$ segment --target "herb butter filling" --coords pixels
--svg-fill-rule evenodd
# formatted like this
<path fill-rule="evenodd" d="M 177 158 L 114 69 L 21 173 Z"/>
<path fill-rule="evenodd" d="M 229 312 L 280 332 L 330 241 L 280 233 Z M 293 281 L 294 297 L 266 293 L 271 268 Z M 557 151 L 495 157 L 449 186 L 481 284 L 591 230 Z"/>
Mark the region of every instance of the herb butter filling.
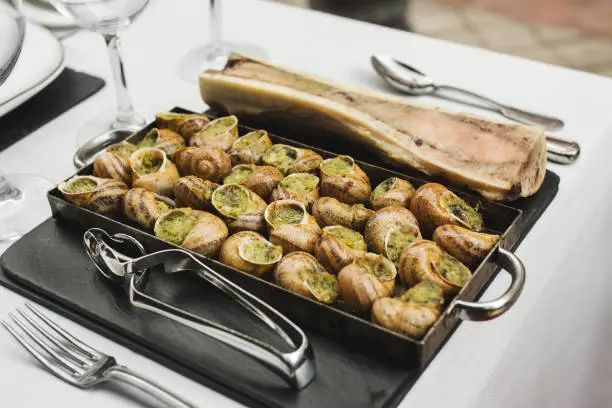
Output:
<path fill-rule="evenodd" d="M 282 173 L 286 174 L 289 170 L 295 161 L 297 157 L 297 150 L 289 146 L 280 144 L 276 144 L 267 149 L 263 157 L 264 163 L 271 165 L 278 168 Z"/>
<path fill-rule="evenodd" d="M 157 142 L 158 136 L 159 138 L 159 133 L 157 128 L 154 128 L 146 134 L 139 144 L 138 143 L 138 148 L 145 148 L 154 147 Z"/>
<path fill-rule="evenodd" d="M 406 302 L 415 303 L 430 307 L 439 308 L 444 302 L 443 291 L 439 286 L 432 282 L 421 282 L 406 291 L 403 295 L 399 297 L 399 300 Z"/>
<path fill-rule="evenodd" d="M 371 195 L 371 201 L 376 200 L 380 198 L 389 191 L 391 190 L 397 179 L 396 177 L 392 177 L 387 179 L 378 185 L 374 190 Z"/>
<path fill-rule="evenodd" d="M 386 258 L 379 258 L 361 257 L 356 260 L 355 264 L 366 271 L 368 273 L 374 276 L 379 279 L 388 280 L 394 279 L 394 272 L 384 260 Z"/>
<path fill-rule="evenodd" d="M 174 210 L 164 215 L 155 225 L 155 235 L 160 238 L 176 245 L 181 245 L 189 233 L 195 226 L 198 220 L 197 215 L 193 214 L 190 209 L 183 209 L 179 210 Z"/>
<path fill-rule="evenodd" d="M 272 245 L 266 242 L 258 240 L 252 240 L 242 245 L 240 255 L 246 260 L 255 264 L 268 264 L 276 262 L 282 257 L 282 248 L 279 246 Z"/>
<path fill-rule="evenodd" d="M 246 212 L 249 206 L 249 198 L 247 190 L 235 184 L 229 184 L 219 187 L 213 194 L 212 201 L 216 209 L 222 214 L 226 216 L 235 218 L 238 217 Z"/>
<path fill-rule="evenodd" d="M 278 205 L 275 205 L 273 209 L 270 214 L 270 222 L 273 226 L 277 226 L 287 224 L 297 224 L 301 223 L 304 218 L 305 214 L 304 208 L 296 204 L 282 204 Z"/>
<path fill-rule="evenodd" d="M 321 165 L 321 170 L 325 173 L 331 175 L 341 176 L 345 176 L 352 172 L 354 168 L 354 161 L 350 157 L 346 156 L 337 156 L 336 158 L 325 160 Z"/>
<path fill-rule="evenodd" d="M 246 164 L 238 165 L 234 167 L 228 175 L 224 179 L 223 184 L 240 184 L 244 183 L 247 179 L 255 170 L 255 166 Z"/>
<path fill-rule="evenodd" d="M 119 144 L 112 145 L 107 148 L 107 151 L 113 153 L 117 155 L 125 160 L 129 160 L 130 156 L 138 149 L 138 147 L 128 142 L 118 143 Z"/>
<path fill-rule="evenodd" d="M 98 184 L 96 181 L 89 178 L 78 178 L 73 181 L 69 183 L 66 187 L 64 192 L 70 194 L 77 194 L 91 192 L 97 188 Z"/>
<path fill-rule="evenodd" d="M 265 135 L 265 131 L 257 130 L 258 131 L 253 131 L 239 138 L 234 144 L 234 148 L 248 148 L 253 154 L 258 155 L 262 155 L 266 151 L 268 147 L 266 143 L 259 140 Z"/>
<path fill-rule="evenodd" d="M 468 282 L 471 276 L 469 269 L 458 260 L 448 253 L 444 253 L 437 265 L 438 272 L 443 279 L 455 285 L 462 287 Z"/>
<path fill-rule="evenodd" d="M 226 135 L 230 129 L 236 126 L 237 122 L 236 117 L 223 117 L 225 118 L 220 118 L 208 123 L 200 132 L 199 134 L 207 138 L 219 138 Z"/>
<path fill-rule="evenodd" d="M 319 182 L 319 178 L 317 176 L 307 173 L 294 173 L 282 179 L 279 186 L 297 194 L 301 194 L 312 191 L 315 189 Z"/>
<path fill-rule="evenodd" d="M 336 297 L 338 292 L 336 276 L 328 273 L 322 272 L 320 273 L 312 273 L 306 280 L 306 285 L 316 299 L 325 303 L 331 303 Z"/>
<path fill-rule="evenodd" d="M 139 157 L 137 159 L 135 171 L 140 175 L 152 174 L 160 170 L 160 169 L 163 164 L 164 160 L 163 154 L 159 151 L 154 149 L 152 150 L 146 150 L 140 151 L 136 153 Z"/>
<path fill-rule="evenodd" d="M 401 255 L 403 251 L 406 247 L 417 239 L 417 237 L 411 233 L 405 230 L 400 229 L 390 230 L 386 239 L 386 254 L 389 259 L 395 264 L 397 264 Z"/>
<path fill-rule="evenodd" d="M 449 191 L 442 197 L 441 202 L 442 206 L 462 222 L 470 229 L 478 231 L 482 229 L 483 225 L 483 220 L 482 215 L 478 213 L 477 209 L 472 207 L 462 199 L 452 192 Z"/>
<path fill-rule="evenodd" d="M 351 248 L 365 251 L 367 247 L 364 239 L 362 235 L 358 232 L 345 227 L 340 226 L 324 227 L 322 236 L 333 236 L 337 238 Z"/>

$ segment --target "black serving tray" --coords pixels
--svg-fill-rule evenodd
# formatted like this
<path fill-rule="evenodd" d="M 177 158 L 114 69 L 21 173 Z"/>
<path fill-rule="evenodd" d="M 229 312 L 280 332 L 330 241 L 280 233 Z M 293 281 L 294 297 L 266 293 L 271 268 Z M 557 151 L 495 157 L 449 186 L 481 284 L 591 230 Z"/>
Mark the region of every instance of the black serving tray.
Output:
<path fill-rule="evenodd" d="M 460 322 L 452 313 L 446 313 L 422 341 L 414 341 L 371 324 L 365 319 L 353 316 L 286 291 L 269 282 L 232 269 L 211 260 L 203 259 L 225 276 L 276 307 L 304 328 L 312 342 L 317 364 L 317 377 L 311 385 L 300 392 L 289 390 L 275 377 L 240 354 L 204 336 L 144 311 L 133 310 L 121 293 L 99 279 L 83 250 L 81 240 L 84 229 L 97 225 L 111 232 L 127 232 L 143 242 L 149 251 L 166 248 L 170 245 L 127 224 L 124 220 L 112 220 L 68 203 L 56 189 L 48 194 L 56 221 L 50 220 L 11 247 L 1 259 L 6 275 L 0 277 L 3 283 L 32 296 L 37 296 L 56 309 L 81 316 L 80 321 L 132 348 L 250 405 L 281 407 L 395 406 Z M 194 282 L 185 277 L 170 278 L 162 275 L 152 289 L 155 295 L 225 324 L 236 324 L 240 329 L 264 338 L 269 335 L 237 312 L 234 305 L 202 282 Z M 483 202 L 487 226 L 504 235 L 499 245 L 507 249 L 514 249 L 556 195 L 559 178 L 549 171 L 537 195 L 513 204 L 522 210 L 497 203 Z M 490 255 L 476 271 L 471 281 L 457 297 L 475 301 L 493 279 L 498 270 Z M 340 140 L 323 135 L 310 136 L 309 142 L 360 159 L 369 154 L 354 150 Z M 394 174 L 386 169 L 359 163 L 375 184 Z M 429 179 L 419 174 L 420 180 L 403 175 L 417 186 Z M 468 201 L 482 201 L 477 197 L 459 191 Z M 295 141 L 272 137 L 274 141 L 296 145 Z M 241 125 L 241 135 L 251 130 Z M 80 174 L 90 173 L 92 168 L 85 168 Z M 325 157 L 331 153 L 319 151 Z M 150 126 L 135 137 L 140 137 Z"/>

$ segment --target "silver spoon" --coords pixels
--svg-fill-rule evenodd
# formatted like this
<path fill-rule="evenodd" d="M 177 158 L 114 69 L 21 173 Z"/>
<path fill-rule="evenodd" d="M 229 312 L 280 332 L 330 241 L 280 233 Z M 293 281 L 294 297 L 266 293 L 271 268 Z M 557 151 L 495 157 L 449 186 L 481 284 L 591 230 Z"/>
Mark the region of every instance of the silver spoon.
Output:
<path fill-rule="evenodd" d="M 436 84 L 433 79 L 427 76 L 422 72 L 387 55 L 376 54 L 371 57 L 371 63 L 376 72 L 392 87 L 410 95 L 446 94 L 451 93 L 460 94 L 485 105 L 485 107 L 499 113 L 508 118 L 525 124 L 536 125 L 548 131 L 562 130 L 564 124 L 562 120 L 530 112 L 507 106 L 484 96 L 453 86 Z M 551 160 L 559 163 L 568 164 L 574 162 L 580 154 L 580 147 L 577 142 L 564 140 L 547 136 L 547 149 Z"/>

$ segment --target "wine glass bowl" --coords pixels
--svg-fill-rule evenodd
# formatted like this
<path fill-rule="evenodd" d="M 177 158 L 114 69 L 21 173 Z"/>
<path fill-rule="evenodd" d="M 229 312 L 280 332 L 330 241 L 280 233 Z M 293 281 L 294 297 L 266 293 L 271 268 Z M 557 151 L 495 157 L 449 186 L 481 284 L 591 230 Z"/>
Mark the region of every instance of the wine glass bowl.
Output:
<path fill-rule="evenodd" d="M 142 11 L 147 4 L 149 0 L 52 0 L 52 2 L 61 13 L 77 22 L 81 27 L 103 34 L 114 34 L 121 31 L 129 26 Z"/>

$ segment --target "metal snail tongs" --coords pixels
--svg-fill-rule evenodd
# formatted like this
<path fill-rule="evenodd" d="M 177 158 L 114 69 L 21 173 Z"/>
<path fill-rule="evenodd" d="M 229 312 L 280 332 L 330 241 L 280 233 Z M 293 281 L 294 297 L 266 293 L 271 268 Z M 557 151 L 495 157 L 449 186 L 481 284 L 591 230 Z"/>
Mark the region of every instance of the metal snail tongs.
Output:
<path fill-rule="evenodd" d="M 418 96 L 434 94 L 442 96 L 448 96 L 452 100 L 470 105 L 474 105 L 494 111 L 509 119 L 525 124 L 537 126 L 546 131 L 558 131 L 564 127 L 564 122 L 560 119 L 511 107 L 486 97 L 467 90 L 452 86 L 438 84 L 424 73 L 413 67 L 386 55 L 378 54 L 371 56 L 371 64 L 379 76 L 388 84 L 394 88 L 406 94 Z M 580 154 L 580 145 L 574 141 L 568 141 L 546 134 L 546 144 L 549 160 L 562 164 L 570 164 L 576 161 Z"/>
<path fill-rule="evenodd" d="M 288 318 L 266 303 L 223 277 L 185 250 L 172 249 L 146 254 L 144 247 L 134 238 L 125 234 L 110 235 L 100 228 L 91 228 L 85 232 L 83 239 L 86 251 L 102 276 L 116 283 L 124 285 L 133 306 L 155 313 L 209 336 L 251 357 L 278 375 L 289 385 L 298 390 L 307 386 L 314 378 L 316 371 L 313 352 L 308 339 L 303 331 Z M 283 352 L 260 340 L 173 306 L 147 295 L 144 291 L 150 268 L 162 264 L 166 273 L 174 273 L 190 271 L 222 291 L 271 329 L 292 348 L 291 352 Z M 112 248 L 109 243 L 116 245 L 127 245 L 143 256 L 133 258 Z"/>

